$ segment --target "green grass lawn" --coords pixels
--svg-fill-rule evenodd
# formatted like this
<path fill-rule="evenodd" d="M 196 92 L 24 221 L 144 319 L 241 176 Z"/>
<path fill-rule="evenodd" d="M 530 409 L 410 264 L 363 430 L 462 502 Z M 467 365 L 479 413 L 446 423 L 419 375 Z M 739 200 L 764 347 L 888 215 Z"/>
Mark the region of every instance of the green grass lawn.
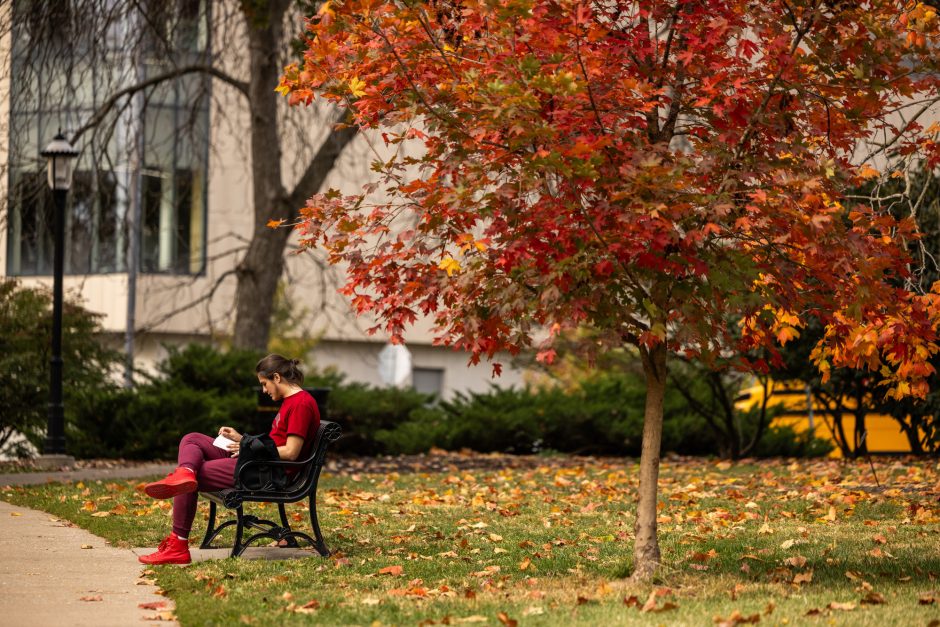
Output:
<path fill-rule="evenodd" d="M 300 623 L 335 625 L 695 625 L 759 623 L 773 625 L 940 625 L 940 465 L 936 461 L 881 460 L 877 469 L 882 488 L 876 487 L 867 462 L 773 461 L 735 465 L 704 460 L 672 459 L 663 462 L 660 490 L 660 538 L 664 566 L 653 585 L 630 584 L 633 514 L 637 483 L 635 461 L 591 460 L 572 466 L 569 458 L 547 458 L 531 469 L 459 470 L 444 473 L 332 474 L 320 480 L 320 522 L 333 556 L 279 561 L 222 560 L 155 569 L 158 583 L 175 602 L 182 625 L 274 625 Z M 169 502 L 156 502 L 143 495 L 137 482 L 98 482 L 2 489 L 3 500 L 53 513 L 122 546 L 155 546 L 170 527 Z M 299 529 L 309 528 L 307 512 L 300 506 L 288 508 Z M 201 506 L 192 538 L 199 540 L 205 528 L 206 506 Z"/>

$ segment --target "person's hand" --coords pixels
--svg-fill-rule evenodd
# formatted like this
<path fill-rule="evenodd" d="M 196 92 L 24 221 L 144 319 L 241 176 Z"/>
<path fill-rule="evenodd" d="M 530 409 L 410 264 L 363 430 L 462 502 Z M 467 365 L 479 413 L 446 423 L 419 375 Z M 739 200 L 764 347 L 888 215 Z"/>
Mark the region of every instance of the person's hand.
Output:
<path fill-rule="evenodd" d="M 241 441 L 242 435 L 232 428 L 230 427 L 224 426 L 219 429 L 219 434 L 237 443 Z"/>
<path fill-rule="evenodd" d="M 238 457 L 240 445 L 239 444 L 243 436 L 230 427 L 224 426 L 219 429 L 219 435 L 223 436 L 233 441 L 234 443 L 228 445 L 227 449 L 230 453 L 231 457 Z"/>

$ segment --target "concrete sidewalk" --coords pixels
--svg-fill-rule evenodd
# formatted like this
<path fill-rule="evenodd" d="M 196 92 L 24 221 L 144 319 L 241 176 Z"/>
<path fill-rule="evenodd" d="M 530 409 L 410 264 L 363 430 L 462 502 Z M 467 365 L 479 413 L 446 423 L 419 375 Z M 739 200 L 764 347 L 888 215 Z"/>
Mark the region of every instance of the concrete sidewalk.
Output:
<path fill-rule="evenodd" d="M 0 623 L 12 626 L 107 626 L 124 627 L 141 623 L 145 619 L 165 619 L 161 624 L 178 625 L 175 621 L 164 621 L 172 614 L 173 602 L 157 593 L 157 587 L 141 574 L 145 569 L 132 551 L 113 547 L 101 538 L 46 513 L 0 502 Z M 158 611 L 141 609 L 140 604 L 157 604 Z"/>
<path fill-rule="evenodd" d="M 173 602 L 158 594 L 156 586 L 142 573 L 148 568 L 137 560 L 138 556 L 153 552 L 155 548 L 118 549 L 103 539 L 48 513 L 13 505 L 0 500 L 0 624 L 18 627 L 99 626 L 122 627 L 160 619 L 160 625 L 179 625 L 175 620 L 166 620 L 172 615 Z M 174 469 L 176 464 L 150 464 L 133 467 L 6 474 L 0 475 L 0 486 L 33 485 L 51 482 L 112 480 L 164 475 Z M 284 559 L 308 557 L 318 555 L 311 549 L 282 549 L 275 547 L 252 547 L 245 552 L 243 559 Z M 194 562 L 227 558 L 231 550 L 226 548 L 202 550 L 194 547 L 190 549 Z M 142 609 L 141 604 L 157 604 L 154 610 Z"/>

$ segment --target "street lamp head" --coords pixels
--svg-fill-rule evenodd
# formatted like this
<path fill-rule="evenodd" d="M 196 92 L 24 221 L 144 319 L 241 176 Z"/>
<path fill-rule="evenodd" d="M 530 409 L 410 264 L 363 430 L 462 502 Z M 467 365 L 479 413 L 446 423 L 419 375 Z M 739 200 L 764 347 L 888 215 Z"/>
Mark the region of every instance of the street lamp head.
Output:
<path fill-rule="evenodd" d="M 72 161 L 79 153 L 66 139 L 60 131 L 40 154 L 47 159 L 48 167 L 48 182 L 51 189 L 56 190 L 69 190 L 72 180 Z"/>

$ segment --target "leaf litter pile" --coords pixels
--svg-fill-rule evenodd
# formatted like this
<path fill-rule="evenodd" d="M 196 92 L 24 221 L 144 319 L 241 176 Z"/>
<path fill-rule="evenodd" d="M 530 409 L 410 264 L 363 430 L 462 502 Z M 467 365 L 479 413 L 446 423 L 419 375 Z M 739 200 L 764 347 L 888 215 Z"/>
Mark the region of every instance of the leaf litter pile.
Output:
<path fill-rule="evenodd" d="M 332 556 L 287 560 L 220 560 L 156 569 L 158 583 L 175 602 L 181 623 L 314 624 L 443 625 L 750 624 L 940 625 L 940 465 L 936 460 L 882 459 L 875 461 L 877 481 L 867 461 L 775 460 L 732 463 L 692 458 L 666 458 L 661 467 L 659 529 L 664 565 L 653 584 L 631 584 L 634 501 L 638 484 L 635 459 L 439 454 L 427 457 L 333 460 L 320 482 L 319 505 L 321 526 Z M 117 481 L 2 489 L 5 500 L 46 510 L 123 546 L 154 546 L 169 528 L 170 502 L 152 500 L 141 494 L 142 483 Z M 297 503 L 288 507 L 288 516 L 298 529 L 309 528 L 308 512 Z M 191 537 L 201 540 L 207 507 L 203 504 Z M 263 516 L 277 516 L 274 506 L 261 506 Z"/>

